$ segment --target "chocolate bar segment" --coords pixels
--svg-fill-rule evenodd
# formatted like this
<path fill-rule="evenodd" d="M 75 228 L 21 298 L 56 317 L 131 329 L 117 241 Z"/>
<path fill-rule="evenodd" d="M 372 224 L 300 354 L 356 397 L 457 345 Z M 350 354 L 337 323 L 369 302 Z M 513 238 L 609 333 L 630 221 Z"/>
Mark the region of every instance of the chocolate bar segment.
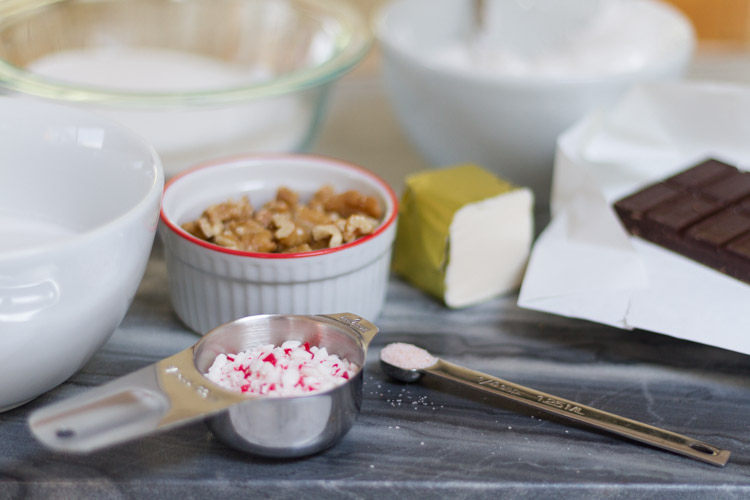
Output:
<path fill-rule="evenodd" d="M 747 234 L 733 241 L 726 246 L 727 250 L 732 253 L 739 257 L 744 258 L 750 260 L 750 234 Z"/>
<path fill-rule="evenodd" d="M 729 210 L 723 210 L 718 213 L 692 226 L 686 233 L 686 237 L 697 242 L 703 242 L 709 245 L 718 246 L 724 245 L 742 234 L 750 232 L 750 214 L 746 214 Z"/>
<path fill-rule="evenodd" d="M 737 172 L 734 174 L 713 182 L 701 188 L 701 192 L 720 203 L 725 204 L 729 204 L 734 203 L 746 197 L 750 196 L 750 173 L 743 173 Z"/>
<path fill-rule="evenodd" d="M 667 179 L 667 182 L 673 185 L 687 189 L 697 188 L 703 185 L 705 185 L 732 174 L 737 173 L 737 168 L 717 160 L 709 159 L 693 167 L 683 171 Z"/>
<path fill-rule="evenodd" d="M 674 251 L 735 278 L 750 283 L 750 174 L 718 160 L 710 159 L 615 202 L 614 208 L 626 228 L 630 233 Z"/>
<path fill-rule="evenodd" d="M 644 190 L 618 202 L 617 210 L 624 213 L 627 217 L 635 219 L 643 219 L 646 213 L 651 209 L 667 201 L 678 197 L 684 194 L 680 190 L 663 183 L 661 183 Z"/>
<path fill-rule="evenodd" d="M 663 203 L 655 207 L 645 214 L 645 219 L 660 225 L 664 228 L 674 231 L 680 231 L 716 212 L 722 208 L 719 204 L 689 193 L 686 193 L 676 198 L 671 200 L 667 203 Z"/>

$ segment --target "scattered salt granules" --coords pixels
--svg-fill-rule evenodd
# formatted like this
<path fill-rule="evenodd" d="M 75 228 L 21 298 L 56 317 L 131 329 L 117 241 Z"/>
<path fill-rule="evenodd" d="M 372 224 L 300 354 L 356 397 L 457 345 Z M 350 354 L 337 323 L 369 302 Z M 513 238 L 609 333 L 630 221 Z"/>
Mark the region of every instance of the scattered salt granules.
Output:
<path fill-rule="evenodd" d="M 308 342 L 286 341 L 281 346 L 267 345 L 257 347 L 234 354 L 219 354 L 206 374 L 210 380 L 228 389 L 250 394 L 274 396 L 286 396 L 301 395 L 328 390 L 342 384 L 355 375 L 358 369 L 356 365 L 334 354 L 329 354 L 325 347 L 310 346 Z"/>
<path fill-rule="evenodd" d="M 380 359 L 385 362 L 405 370 L 422 369 L 426 368 L 436 363 L 438 359 L 425 350 L 411 344 L 401 343 L 391 343 L 384 347 L 380 353 Z"/>

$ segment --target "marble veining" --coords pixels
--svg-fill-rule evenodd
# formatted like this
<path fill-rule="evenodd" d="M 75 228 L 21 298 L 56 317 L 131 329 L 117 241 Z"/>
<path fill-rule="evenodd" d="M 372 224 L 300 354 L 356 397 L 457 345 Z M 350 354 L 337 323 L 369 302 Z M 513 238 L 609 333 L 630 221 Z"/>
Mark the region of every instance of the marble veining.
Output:
<path fill-rule="evenodd" d="M 23 407 L 0 414 L 0 498 L 199 498 L 226 494 L 267 498 L 542 498 L 566 496 L 577 498 L 745 498 L 750 496 L 750 366 L 747 356 L 646 332 L 627 332 L 596 324 L 518 309 L 513 294 L 465 310 L 450 310 L 393 276 L 390 280 L 385 310 L 375 322 L 381 328 L 367 356 L 362 412 L 350 433 L 337 445 L 317 455 L 298 460 L 268 460 L 242 454 L 219 443 L 200 422 L 88 455 L 62 455 L 45 450 L 30 434 L 25 423 L 30 411 L 136 370 L 192 345 L 199 338 L 180 323 L 169 304 L 165 265 L 157 243 L 133 306 L 113 337 L 78 374 L 65 383 Z M 454 385 L 426 377 L 411 386 L 387 379 L 376 362 L 380 348 L 393 341 L 410 342 L 429 349 L 434 355 L 540 390 L 694 437 L 734 452 L 724 470 L 640 444 Z"/>

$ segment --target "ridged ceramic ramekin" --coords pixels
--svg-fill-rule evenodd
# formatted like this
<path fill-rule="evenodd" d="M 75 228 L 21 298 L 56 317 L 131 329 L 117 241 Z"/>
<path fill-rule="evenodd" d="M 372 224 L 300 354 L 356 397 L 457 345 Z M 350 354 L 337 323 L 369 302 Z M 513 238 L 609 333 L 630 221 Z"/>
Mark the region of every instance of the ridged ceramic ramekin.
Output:
<path fill-rule="evenodd" d="M 186 325 L 202 334 L 221 324 L 246 316 L 258 314 L 308 314 L 350 312 L 371 320 L 377 317 L 384 303 L 398 210 L 396 195 L 384 180 L 361 167 L 329 158 L 303 155 L 265 155 L 256 154 L 222 159 L 201 164 L 171 179 L 165 187 L 161 211 L 160 236 L 164 245 L 172 304 L 177 314 Z M 352 189 L 376 197 L 384 212 L 381 223 L 374 233 L 338 247 L 309 252 L 280 254 L 247 252 L 228 249 L 197 238 L 181 228 L 181 224 L 196 219 L 208 206 L 247 195 L 255 207 L 273 198 L 279 186 L 285 186 L 299 193 L 302 201 L 324 185 L 331 185 L 337 192 Z"/>

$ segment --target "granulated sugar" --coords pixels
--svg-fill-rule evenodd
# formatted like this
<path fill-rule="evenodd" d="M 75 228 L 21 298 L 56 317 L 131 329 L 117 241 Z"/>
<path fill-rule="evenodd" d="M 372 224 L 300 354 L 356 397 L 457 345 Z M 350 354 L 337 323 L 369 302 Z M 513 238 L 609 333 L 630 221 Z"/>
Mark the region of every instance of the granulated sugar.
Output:
<path fill-rule="evenodd" d="M 393 343 L 384 347 L 380 354 L 380 358 L 385 362 L 405 370 L 422 369 L 426 368 L 436 363 L 438 359 L 425 350 L 414 345 L 403 343 Z"/>
<path fill-rule="evenodd" d="M 442 405 L 436 406 L 434 402 L 429 401 L 428 396 L 414 394 L 408 389 L 401 387 L 394 391 L 389 388 L 385 388 L 379 383 L 374 382 L 376 379 L 370 376 L 365 382 L 365 394 L 368 394 L 386 402 L 392 407 L 401 407 L 413 409 L 415 411 L 425 407 L 433 411 L 443 407 Z"/>
<path fill-rule="evenodd" d="M 265 345 L 234 354 L 219 354 L 206 374 L 210 380 L 228 389 L 250 394 L 274 396 L 285 396 L 302 395 L 331 389 L 345 382 L 356 374 L 358 366 L 334 354 L 329 354 L 325 347 L 318 347 L 296 341 L 286 341 L 281 346 Z"/>

